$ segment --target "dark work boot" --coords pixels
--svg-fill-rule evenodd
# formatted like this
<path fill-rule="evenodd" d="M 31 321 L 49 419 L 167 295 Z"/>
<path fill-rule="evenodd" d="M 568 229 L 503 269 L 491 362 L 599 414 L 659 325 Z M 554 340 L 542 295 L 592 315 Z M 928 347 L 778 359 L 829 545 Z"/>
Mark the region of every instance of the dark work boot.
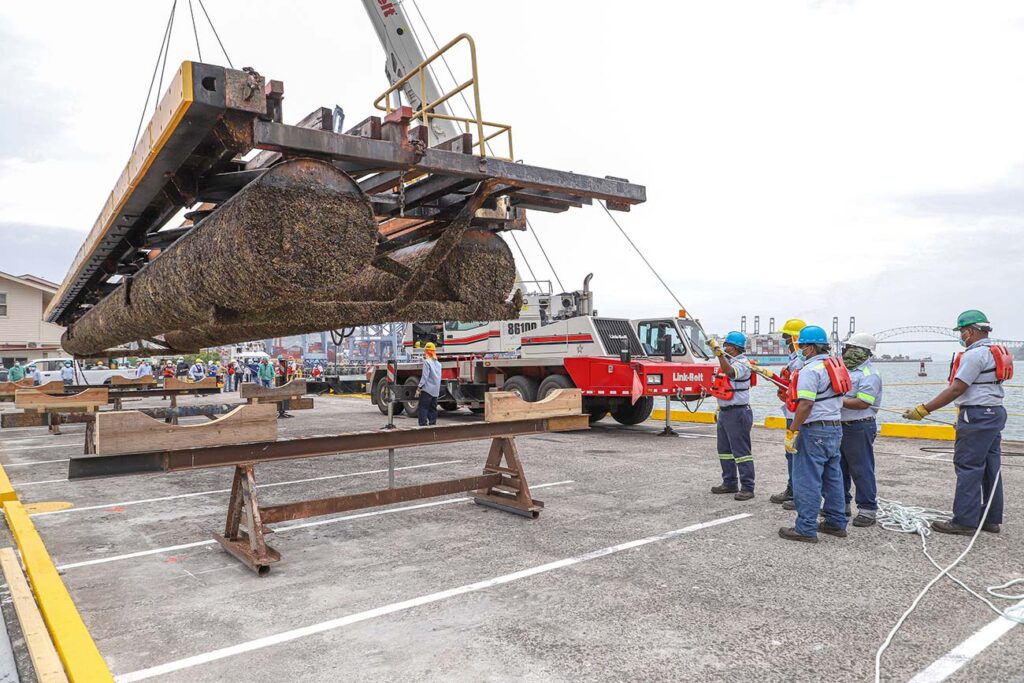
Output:
<path fill-rule="evenodd" d="M 711 491 L 714 494 L 734 494 L 738 492 L 738 486 L 728 486 L 724 484 L 712 486 Z"/>
<path fill-rule="evenodd" d="M 747 490 L 742 490 L 734 495 L 734 499 L 738 501 L 744 501 L 749 500 L 754 498 L 754 492 Z"/>
<path fill-rule="evenodd" d="M 868 527 L 872 526 L 876 524 L 876 519 L 874 516 L 870 516 L 862 514 L 859 514 L 852 520 L 852 524 L 857 527 Z"/>
<path fill-rule="evenodd" d="M 776 494 L 771 495 L 769 499 L 771 503 L 778 504 L 782 504 L 793 499 L 792 490 L 789 486 L 783 492 Z"/>
<path fill-rule="evenodd" d="M 932 530 L 942 533 L 949 534 L 970 536 L 974 535 L 976 529 L 953 522 L 936 521 L 931 524 Z"/>
<path fill-rule="evenodd" d="M 982 530 L 989 533 L 999 534 L 1001 529 L 1000 524 L 996 523 L 986 523 L 982 525 Z"/>
<path fill-rule="evenodd" d="M 848 535 L 846 529 L 841 529 L 832 525 L 826 521 L 823 521 L 818 523 L 818 532 L 828 534 L 840 538 L 846 538 Z"/>
<path fill-rule="evenodd" d="M 796 511 L 796 506 L 794 500 L 790 499 L 782 503 L 781 507 L 785 510 L 790 511 Z"/>
<path fill-rule="evenodd" d="M 777 535 L 786 540 L 797 541 L 811 543 L 817 543 L 818 541 L 817 536 L 806 536 L 797 532 L 794 528 L 780 528 Z"/>

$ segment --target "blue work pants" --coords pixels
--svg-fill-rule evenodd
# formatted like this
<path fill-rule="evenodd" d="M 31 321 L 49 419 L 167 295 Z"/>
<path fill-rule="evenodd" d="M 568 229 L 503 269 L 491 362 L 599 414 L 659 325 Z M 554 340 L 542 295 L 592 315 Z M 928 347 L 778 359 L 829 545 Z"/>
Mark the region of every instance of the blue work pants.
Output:
<path fill-rule="evenodd" d="M 437 397 L 421 390 L 419 397 L 417 410 L 418 416 L 418 422 L 419 426 L 436 425 L 438 415 L 437 408 Z"/>
<path fill-rule="evenodd" d="M 747 405 L 729 406 L 720 409 L 717 419 L 717 441 L 719 458 L 722 469 L 723 485 L 734 488 L 739 484 L 743 491 L 754 491 L 755 479 L 755 471 L 751 447 L 751 431 L 753 420 L 751 408 Z"/>
<path fill-rule="evenodd" d="M 834 527 L 845 529 L 848 523 L 844 513 L 844 500 L 840 459 L 840 446 L 842 431 L 841 426 L 805 425 L 800 431 L 797 441 L 797 450 L 793 458 L 793 493 L 797 514 L 795 530 L 802 535 L 816 537 L 819 507 L 824 496 L 823 508 L 826 521 Z"/>
<path fill-rule="evenodd" d="M 855 486 L 857 507 L 859 511 L 877 511 L 877 489 L 875 475 L 875 463 L 873 445 L 877 432 L 877 426 L 874 419 L 842 423 L 841 456 L 841 465 L 845 498 L 845 503 L 850 503 L 853 498 L 851 494 L 851 486 Z"/>
<path fill-rule="evenodd" d="M 995 480 L 1001 465 L 1001 432 L 1006 423 L 1007 414 L 1003 406 L 961 406 L 958 417 L 953 459 L 956 475 L 956 490 L 953 505 L 953 522 L 968 527 L 977 528 L 981 522 L 981 516 L 989 497 L 994 496 L 987 516 L 983 523 L 1002 523 L 1003 513 L 1003 487 L 1001 477 L 996 485 Z"/>

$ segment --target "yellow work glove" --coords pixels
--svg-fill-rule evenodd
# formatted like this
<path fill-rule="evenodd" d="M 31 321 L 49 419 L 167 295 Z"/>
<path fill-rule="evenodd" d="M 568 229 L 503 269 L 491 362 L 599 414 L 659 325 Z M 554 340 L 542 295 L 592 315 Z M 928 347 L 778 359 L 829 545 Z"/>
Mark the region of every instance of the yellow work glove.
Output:
<path fill-rule="evenodd" d="M 919 421 L 930 414 L 930 413 L 925 407 L 923 403 L 913 408 L 906 410 L 902 415 L 904 419 L 910 420 Z"/>
<path fill-rule="evenodd" d="M 799 432 L 787 429 L 784 444 L 785 449 L 787 453 L 794 454 L 797 452 L 796 442 Z"/>
<path fill-rule="evenodd" d="M 708 340 L 708 345 L 712 350 L 717 357 L 721 357 L 724 353 L 719 343 L 716 339 L 712 338 Z"/>

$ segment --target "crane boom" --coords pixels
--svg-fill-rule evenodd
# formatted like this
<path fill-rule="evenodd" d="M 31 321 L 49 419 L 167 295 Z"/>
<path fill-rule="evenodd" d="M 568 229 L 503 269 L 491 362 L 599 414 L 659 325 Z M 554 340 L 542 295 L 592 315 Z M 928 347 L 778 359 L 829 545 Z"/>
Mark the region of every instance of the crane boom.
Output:
<path fill-rule="evenodd" d="M 400 3 L 396 0 L 361 0 L 386 55 L 385 72 L 390 84 L 394 84 L 421 64 L 426 58 L 412 32 L 409 21 Z M 409 105 L 417 112 L 424 106 L 420 92 L 425 93 L 428 104 L 441 99 L 442 91 L 428 69 L 423 72 L 425 82 L 421 85 L 419 76 L 413 77 L 401 89 Z M 451 120 L 430 119 L 430 145 L 436 145 L 458 135 L 459 131 Z M 433 108 L 433 114 L 452 115 L 446 103 L 442 103 Z"/>

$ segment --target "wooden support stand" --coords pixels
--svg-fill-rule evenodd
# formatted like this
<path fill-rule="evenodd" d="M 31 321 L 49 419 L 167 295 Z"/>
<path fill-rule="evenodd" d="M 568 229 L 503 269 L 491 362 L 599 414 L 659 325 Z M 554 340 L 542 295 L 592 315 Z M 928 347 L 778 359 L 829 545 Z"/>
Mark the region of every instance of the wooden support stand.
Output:
<path fill-rule="evenodd" d="M 150 387 L 157 385 L 157 380 L 155 376 L 151 375 L 133 378 L 129 378 L 119 375 L 115 375 L 110 378 L 111 385 L 121 387 L 133 387 L 137 386 Z"/>
<path fill-rule="evenodd" d="M 382 489 L 335 497 L 259 507 L 253 463 L 236 464 L 224 534 L 213 534 L 214 538 L 232 555 L 261 576 L 268 575 L 271 565 L 281 559 L 280 553 L 266 544 L 265 535 L 273 531 L 264 525 L 470 491 L 474 491 L 474 501 L 479 504 L 533 519 L 537 518 L 544 506 L 543 502 L 532 498 L 516 448 L 514 437 L 497 437 L 492 440 L 487 460 L 481 475 L 403 487 Z"/>
<path fill-rule="evenodd" d="M 13 401 L 17 392 L 29 389 L 52 395 L 61 395 L 65 392 L 63 382 L 58 380 L 52 381 L 40 386 L 34 386 L 32 379 L 28 379 L 17 382 L 0 382 L 0 401 Z"/>
<path fill-rule="evenodd" d="M 96 388 L 84 391 L 78 394 L 66 396 L 58 396 L 50 395 L 36 389 L 22 389 L 17 391 L 15 397 L 15 406 L 29 412 L 37 412 L 45 415 L 50 434 L 60 434 L 60 419 L 57 413 L 89 413 L 96 412 L 100 406 L 106 405 L 108 401 L 108 390 L 104 388 Z"/>

